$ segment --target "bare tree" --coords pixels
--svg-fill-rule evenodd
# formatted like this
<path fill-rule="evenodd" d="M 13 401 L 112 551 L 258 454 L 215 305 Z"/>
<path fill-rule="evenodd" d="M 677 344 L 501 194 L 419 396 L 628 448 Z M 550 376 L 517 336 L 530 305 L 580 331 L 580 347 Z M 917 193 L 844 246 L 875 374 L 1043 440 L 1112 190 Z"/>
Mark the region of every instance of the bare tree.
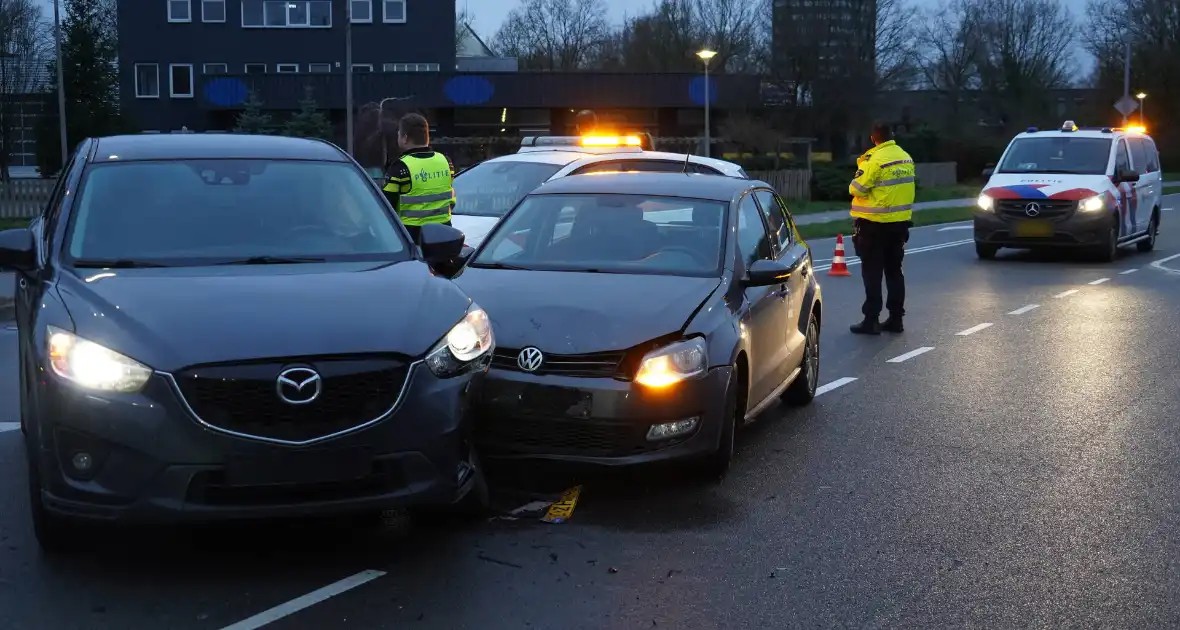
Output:
<path fill-rule="evenodd" d="M 17 129 L 25 126 L 20 124 L 22 110 L 34 93 L 39 92 L 45 87 L 47 77 L 45 70 L 49 55 L 48 29 L 35 0 L 0 0 L 0 181 L 9 182 L 11 159 L 18 145 L 14 136 Z"/>
<path fill-rule="evenodd" d="M 956 0 L 952 5 L 923 14 L 917 34 L 919 48 L 918 63 L 923 87 L 939 92 L 947 103 L 943 125 L 948 129 L 958 128 L 963 122 L 965 95 L 980 90 L 979 64 L 982 56 L 980 24 L 964 8 L 964 0 Z"/>
<path fill-rule="evenodd" d="M 875 22 L 874 61 L 878 90 L 889 90 L 906 89 L 913 86 L 919 74 L 919 61 L 916 37 L 920 20 L 920 14 L 914 5 L 905 0 L 877 0 Z"/>
<path fill-rule="evenodd" d="M 494 39 L 496 49 L 502 54 L 516 57 L 523 69 L 542 70 L 572 70 L 586 68 L 599 58 L 600 50 L 611 34 L 605 0 L 523 0 L 510 13 Z"/>
<path fill-rule="evenodd" d="M 694 7 L 701 39 L 717 54 L 712 62 L 718 71 L 743 72 L 755 69 L 757 63 L 756 56 L 759 40 L 759 26 L 761 15 L 761 3 L 756 0 L 695 0 Z"/>
<path fill-rule="evenodd" d="M 1131 44 L 1131 91 L 1147 91 L 1150 100 L 1149 112 L 1154 122 L 1152 133 L 1169 139 L 1161 144 L 1174 146 L 1180 139 L 1175 112 L 1180 111 L 1180 65 L 1175 62 L 1180 56 L 1180 13 L 1174 0 L 1093 0 L 1086 11 L 1091 20 L 1087 33 L 1086 46 L 1097 62 L 1094 84 L 1110 102 L 1122 95 L 1126 43 Z"/>
<path fill-rule="evenodd" d="M 457 53 L 461 51 L 468 37 L 468 32 L 475 19 L 475 15 L 471 11 L 465 2 L 461 7 L 457 7 L 456 18 L 455 41 L 455 49 Z"/>

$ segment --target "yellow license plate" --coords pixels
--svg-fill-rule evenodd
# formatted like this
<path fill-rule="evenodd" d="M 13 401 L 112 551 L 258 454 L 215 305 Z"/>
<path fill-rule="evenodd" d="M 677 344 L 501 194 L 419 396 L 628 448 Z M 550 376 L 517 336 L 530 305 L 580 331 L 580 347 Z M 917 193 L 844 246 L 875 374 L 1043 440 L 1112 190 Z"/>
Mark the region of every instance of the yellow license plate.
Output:
<path fill-rule="evenodd" d="M 551 505 L 542 521 L 550 523 L 561 523 L 566 521 L 571 517 L 579 499 L 582 486 L 576 486 L 567 490 L 559 501 Z"/>
<path fill-rule="evenodd" d="M 1045 221 L 1020 221 L 1014 225 L 1013 232 L 1014 236 L 1026 238 L 1033 237 L 1051 237 L 1054 232 L 1052 223 Z"/>

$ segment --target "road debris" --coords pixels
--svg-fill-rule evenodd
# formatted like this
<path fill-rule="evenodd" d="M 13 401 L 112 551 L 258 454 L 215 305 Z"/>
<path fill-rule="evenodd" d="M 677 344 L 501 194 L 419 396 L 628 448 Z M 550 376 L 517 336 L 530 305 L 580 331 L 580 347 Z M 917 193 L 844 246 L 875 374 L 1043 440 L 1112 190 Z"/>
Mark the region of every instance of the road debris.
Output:
<path fill-rule="evenodd" d="M 561 523 L 566 521 L 571 517 L 579 499 L 582 488 L 580 485 L 569 489 L 563 493 L 561 499 L 549 507 L 548 511 L 541 521 L 549 523 Z"/>

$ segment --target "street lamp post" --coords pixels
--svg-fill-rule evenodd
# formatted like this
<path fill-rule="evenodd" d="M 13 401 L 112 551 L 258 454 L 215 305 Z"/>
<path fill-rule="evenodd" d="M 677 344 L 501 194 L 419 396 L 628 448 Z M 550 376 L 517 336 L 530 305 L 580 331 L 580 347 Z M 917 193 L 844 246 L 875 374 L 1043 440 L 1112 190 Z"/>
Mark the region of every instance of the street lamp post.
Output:
<path fill-rule="evenodd" d="M 387 141 L 384 134 L 383 120 L 384 108 L 386 102 L 412 99 L 413 95 L 406 97 L 388 97 L 384 98 L 379 102 L 379 106 L 377 114 L 377 126 L 378 132 L 382 145 L 382 169 L 388 162 L 388 148 Z"/>
<path fill-rule="evenodd" d="M 59 127 L 61 158 L 61 167 L 63 171 L 68 162 L 68 142 L 67 137 L 66 102 L 64 88 L 64 60 L 62 56 L 60 11 L 60 0 L 54 0 L 53 4 L 54 12 L 54 28 L 56 55 L 56 73 L 58 104 Z M 43 178 L 49 175 L 42 173 Z"/>
<path fill-rule="evenodd" d="M 345 59 L 346 119 L 346 146 L 348 154 L 355 158 L 354 143 L 353 95 L 352 48 L 352 7 L 354 3 L 350 0 L 347 3 L 345 31 Z"/>
<path fill-rule="evenodd" d="M 1135 97 L 1139 100 L 1140 122 L 1140 126 L 1146 127 L 1145 121 L 1144 104 L 1144 100 L 1147 96 L 1147 94 L 1143 92 L 1139 92 Z"/>
<path fill-rule="evenodd" d="M 704 107 L 705 129 L 705 157 L 711 157 L 711 136 L 710 113 L 710 97 L 709 68 L 711 59 L 715 57 L 717 53 L 714 51 L 705 49 L 698 52 L 697 55 L 704 63 L 705 74 L 704 75 Z"/>

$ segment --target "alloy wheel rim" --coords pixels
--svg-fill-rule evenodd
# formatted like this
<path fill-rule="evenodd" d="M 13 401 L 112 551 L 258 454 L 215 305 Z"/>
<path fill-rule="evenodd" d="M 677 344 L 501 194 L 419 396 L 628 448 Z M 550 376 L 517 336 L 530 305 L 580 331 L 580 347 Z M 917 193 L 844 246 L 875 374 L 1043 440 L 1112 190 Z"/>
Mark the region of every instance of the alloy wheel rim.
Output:
<path fill-rule="evenodd" d="M 814 325 L 809 325 L 808 331 L 807 348 L 807 367 L 808 371 L 807 378 L 810 391 L 816 391 L 818 380 L 818 365 L 819 361 L 818 344 L 818 339 L 815 333 Z"/>

